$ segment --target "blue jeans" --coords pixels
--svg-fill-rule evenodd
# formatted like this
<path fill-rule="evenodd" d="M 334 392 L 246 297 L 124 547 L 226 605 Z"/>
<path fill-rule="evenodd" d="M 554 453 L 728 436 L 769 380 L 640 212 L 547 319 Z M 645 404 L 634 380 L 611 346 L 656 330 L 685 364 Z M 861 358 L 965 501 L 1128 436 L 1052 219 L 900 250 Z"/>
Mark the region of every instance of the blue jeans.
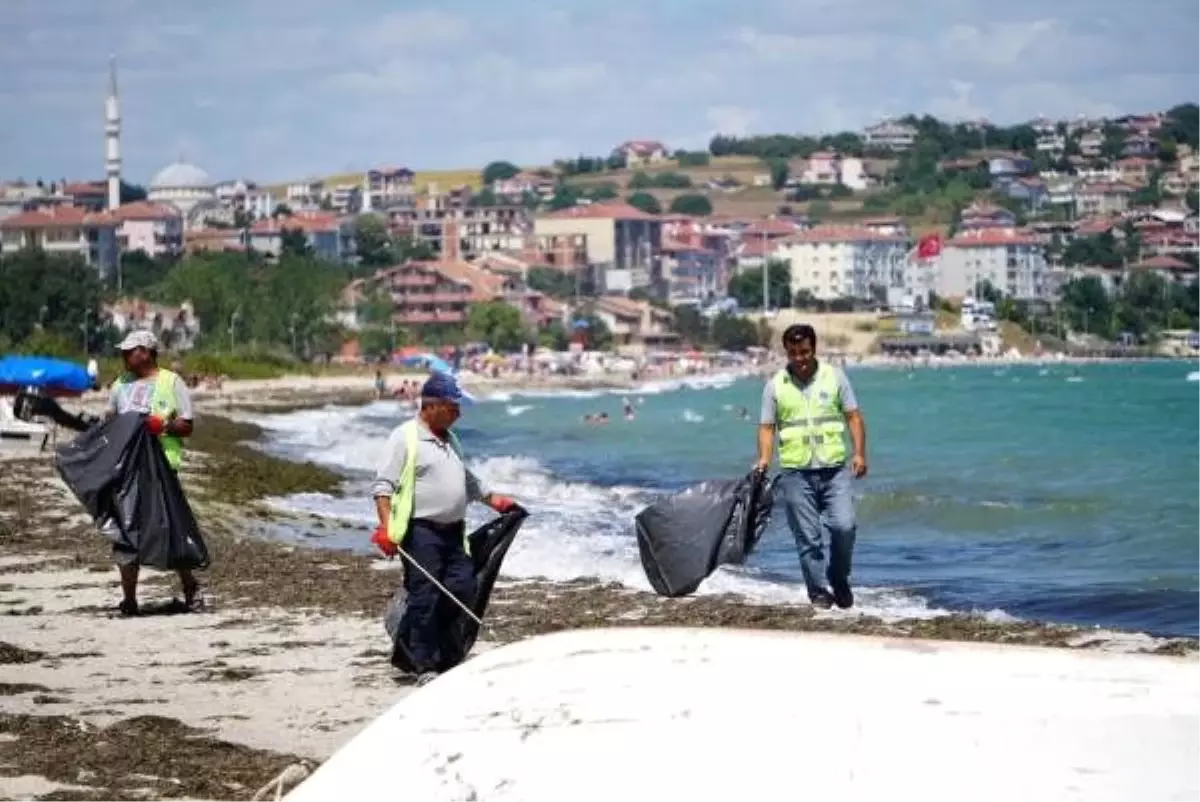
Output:
<path fill-rule="evenodd" d="M 785 505 L 788 523 L 794 537 L 805 582 L 810 598 L 825 592 L 825 581 L 848 583 L 851 570 L 851 559 L 856 536 L 855 508 L 851 490 L 851 474 L 846 466 L 812 469 L 785 469 L 780 476 L 777 488 Z M 827 567 L 824 551 L 823 529 L 828 531 L 829 557 Z"/>

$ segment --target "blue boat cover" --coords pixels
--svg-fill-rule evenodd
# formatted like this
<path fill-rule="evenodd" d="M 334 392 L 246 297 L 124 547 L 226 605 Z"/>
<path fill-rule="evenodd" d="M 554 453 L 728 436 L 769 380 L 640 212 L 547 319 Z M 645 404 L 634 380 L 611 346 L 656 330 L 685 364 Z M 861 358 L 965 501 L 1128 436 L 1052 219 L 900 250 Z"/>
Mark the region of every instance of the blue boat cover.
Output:
<path fill-rule="evenodd" d="M 69 361 L 47 357 L 10 355 L 0 358 L 0 387 L 12 387 L 17 389 L 30 386 L 62 392 L 81 393 L 91 389 L 93 381 L 84 366 Z"/>

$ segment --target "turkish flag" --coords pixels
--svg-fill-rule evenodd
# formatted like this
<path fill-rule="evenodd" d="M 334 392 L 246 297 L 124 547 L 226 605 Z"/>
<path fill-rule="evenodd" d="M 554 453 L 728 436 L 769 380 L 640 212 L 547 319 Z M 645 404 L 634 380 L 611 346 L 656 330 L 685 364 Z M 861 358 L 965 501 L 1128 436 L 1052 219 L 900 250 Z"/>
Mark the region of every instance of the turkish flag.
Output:
<path fill-rule="evenodd" d="M 937 258 L 940 254 L 942 249 L 942 241 L 940 236 L 936 234 L 923 236 L 918 242 L 916 257 L 921 260 Z"/>

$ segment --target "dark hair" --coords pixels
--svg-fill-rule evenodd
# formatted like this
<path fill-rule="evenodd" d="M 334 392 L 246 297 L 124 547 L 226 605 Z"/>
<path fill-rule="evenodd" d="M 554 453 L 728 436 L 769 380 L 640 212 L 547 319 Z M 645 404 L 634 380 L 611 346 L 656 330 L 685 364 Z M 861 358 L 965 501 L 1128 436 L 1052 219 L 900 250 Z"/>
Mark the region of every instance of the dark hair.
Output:
<path fill-rule="evenodd" d="M 794 324 L 786 329 L 783 333 L 781 341 L 785 348 L 789 345 L 807 341 L 815 348 L 817 344 L 817 335 L 815 330 L 811 325 L 805 324 Z"/>

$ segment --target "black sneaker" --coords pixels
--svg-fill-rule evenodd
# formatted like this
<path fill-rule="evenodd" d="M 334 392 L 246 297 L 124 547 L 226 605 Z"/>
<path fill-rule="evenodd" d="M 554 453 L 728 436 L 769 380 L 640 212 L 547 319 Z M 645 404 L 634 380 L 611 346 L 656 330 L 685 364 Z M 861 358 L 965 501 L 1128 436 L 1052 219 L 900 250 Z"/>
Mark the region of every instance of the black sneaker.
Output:
<path fill-rule="evenodd" d="M 854 598 L 853 593 L 848 581 L 844 579 L 840 580 L 836 580 L 830 579 L 830 585 L 834 603 L 841 609 L 848 609 L 852 607 L 854 603 Z"/>
<path fill-rule="evenodd" d="M 827 591 L 822 590 L 814 594 L 810 594 L 810 602 L 813 607 L 825 610 L 831 609 L 835 602 L 834 596 Z"/>

